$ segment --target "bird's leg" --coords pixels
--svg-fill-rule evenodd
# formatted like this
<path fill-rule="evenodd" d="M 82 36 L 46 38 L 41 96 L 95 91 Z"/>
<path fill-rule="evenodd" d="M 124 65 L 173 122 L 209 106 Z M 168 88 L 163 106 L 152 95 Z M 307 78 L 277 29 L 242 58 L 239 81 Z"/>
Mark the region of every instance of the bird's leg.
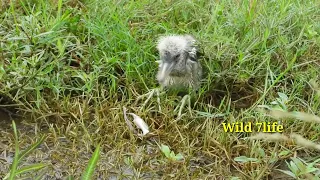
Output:
<path fill-rule="evenodd" d="M 159 111 L 160 112 L 161 112 L 161 108 L 160 99 L 160 91 L 163 90 L 158 88 L 156 91 L 157 100 Z"/>
<path fill-rule="evenodd" d="M 144 102 L 140 108 L 141 111 L 155 94 L 157 97 L 157 101 L 159 109 L 160 113 L 161 112 L 160 99 L 160 93 L 161 95 L 160 91 L 162 91 L 162 88 L 156 88 L 154 89 L 153 89 L 149 92 L 145 94 L 138 96 L 137 101 L 136 99 L 136 103 L 141 99 L 145 98 L 146 96 L 147 98 Z"/>
<path fill-rule="evenodd" d="M 178 115 L 178 119 L 180 119 L 182 114 L 182 111 L 184 107 L 186 104 L 187 102 L 188 104 L 188 109 L 190 114 L 192 114 L 191 103 L 191 99 L 189 94 L 185 94 L 187 95 L 184 95 L 183 99 L 182 97 L 180 108 L 179 105 L 175 108 L 174 112 L 176 112 L 179 108 Z"/>

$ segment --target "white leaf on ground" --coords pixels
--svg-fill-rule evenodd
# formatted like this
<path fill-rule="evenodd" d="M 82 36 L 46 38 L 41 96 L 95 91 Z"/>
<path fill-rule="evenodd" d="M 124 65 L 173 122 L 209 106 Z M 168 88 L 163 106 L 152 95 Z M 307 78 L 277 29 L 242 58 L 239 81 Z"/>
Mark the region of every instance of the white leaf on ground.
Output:
<path fill-rule="evenodd" d="M 127 109 L 124 107 L 123 106 L 123 110 L 125 122 L 126 122 L 130 130 L 139 135 L 140 136 L 144 136 L 149 133 L 149 127 L 142 118 L 141 118 L 137 115 L 133 113 L 127 113 Z M 132 125 L 132 123 L 127 116 L 127 114 L 129 114 L 134 117 L 133 121 L 136 126 L 142 130 L 142 134 L 138 134 L 138 133 Z"/>
<path fill-rule="evenodd" d="M 137 114 L 131 113 L 127 113 L 133 116 L 134 118 L 133 122 L 134 122 L 137 127 L 141 129 L 143 133 L 142 134 L 143 136 L 149 133 L 149 128 L 148 126 L 143 119 L 136 115 Z"/>

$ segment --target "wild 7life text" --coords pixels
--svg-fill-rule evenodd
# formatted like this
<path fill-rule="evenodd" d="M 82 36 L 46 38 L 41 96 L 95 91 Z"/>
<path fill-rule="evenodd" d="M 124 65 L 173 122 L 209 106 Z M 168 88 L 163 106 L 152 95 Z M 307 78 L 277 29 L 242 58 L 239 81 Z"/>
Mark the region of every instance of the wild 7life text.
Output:
<path fill-rule="evenodd" d="M 283 132 L 283 125 L 279 124 L 277 123 L 279 122 L 258 122 L 254 123 L 250 122 L 236 122 L 232 123 L 222 123 L 224 131 L 227 132 L 253 132 L 254 129 L 257 132 L 271 133 L 274 132 Z"/>

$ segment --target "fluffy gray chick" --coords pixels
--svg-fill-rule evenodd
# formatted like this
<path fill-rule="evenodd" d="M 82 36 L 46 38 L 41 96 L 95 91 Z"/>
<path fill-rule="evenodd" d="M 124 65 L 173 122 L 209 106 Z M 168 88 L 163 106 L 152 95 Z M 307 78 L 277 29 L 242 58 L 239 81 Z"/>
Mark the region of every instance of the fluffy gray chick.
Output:
<path fill-rule="evenodd" d="M 196 40 L 192 36 L 188 35 L 172 35 L 168 36 L 160 37 L 157 47 L 160 57 L 159 65 L 159 69 L 157 75 L 157 79 L 160 85 L 164 88 L 172 88 L 197 90 L 200 86 L 200 84 L 202 73 L 202 68 L 200 63 L 197 58 L 197 51 Z"/>

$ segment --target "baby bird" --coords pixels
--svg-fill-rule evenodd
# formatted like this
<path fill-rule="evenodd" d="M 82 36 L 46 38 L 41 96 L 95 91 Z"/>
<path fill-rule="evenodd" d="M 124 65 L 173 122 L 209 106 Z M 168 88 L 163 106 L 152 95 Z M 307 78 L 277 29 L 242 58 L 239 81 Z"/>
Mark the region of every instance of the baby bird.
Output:
<path fill-rule="evenodd" d="M 161 37 L 158 43 L 157 48 L 159 52 L 160 58 L 159 65 L 159 69 L 157 75 L 157 79 L 160 85 L 164 88 L 172 88 L 196 90 L 200 87 L 200 83 L 202 74 L 202 68 L 197 58 L 197 52 L 198 50 L 195 44 L 196 40 L 192 36 L 188 35 L 181 36 L 171 36 Z"/>
<path fill-rule="evenodd" d="M 194 92 L 199 89 L 202 75 L 202 68 L 197 56 L 198 49 L 196 45 L 196 40 L 190 35 L 168 35 L 160 38 L 157 45 L 157 49 L 159 52 L 160 60 L 158 61 L 159 65 L 158 74 L 157 72 L 156 78 L 160 85 L 162 90 L 163 89 L 183 91 Z M 189 106 L 189 110 L 191 113 L 191 108 L 190 95 L 188 94 L 182 98 L 180 108 L 178 114 L 178 118 L 180 118 L 182 113 L 183 108 L 188 100 Z M 147 94 L 148 97 L 143 106 L 150 100 L 151 96 L 156 92 L 158 97 L 158 102 L 160 111 L 161 111 L 160 106 L 159 89 L 155 89 Z M 174 110 L 176 111 L 179 106 Z"/>

